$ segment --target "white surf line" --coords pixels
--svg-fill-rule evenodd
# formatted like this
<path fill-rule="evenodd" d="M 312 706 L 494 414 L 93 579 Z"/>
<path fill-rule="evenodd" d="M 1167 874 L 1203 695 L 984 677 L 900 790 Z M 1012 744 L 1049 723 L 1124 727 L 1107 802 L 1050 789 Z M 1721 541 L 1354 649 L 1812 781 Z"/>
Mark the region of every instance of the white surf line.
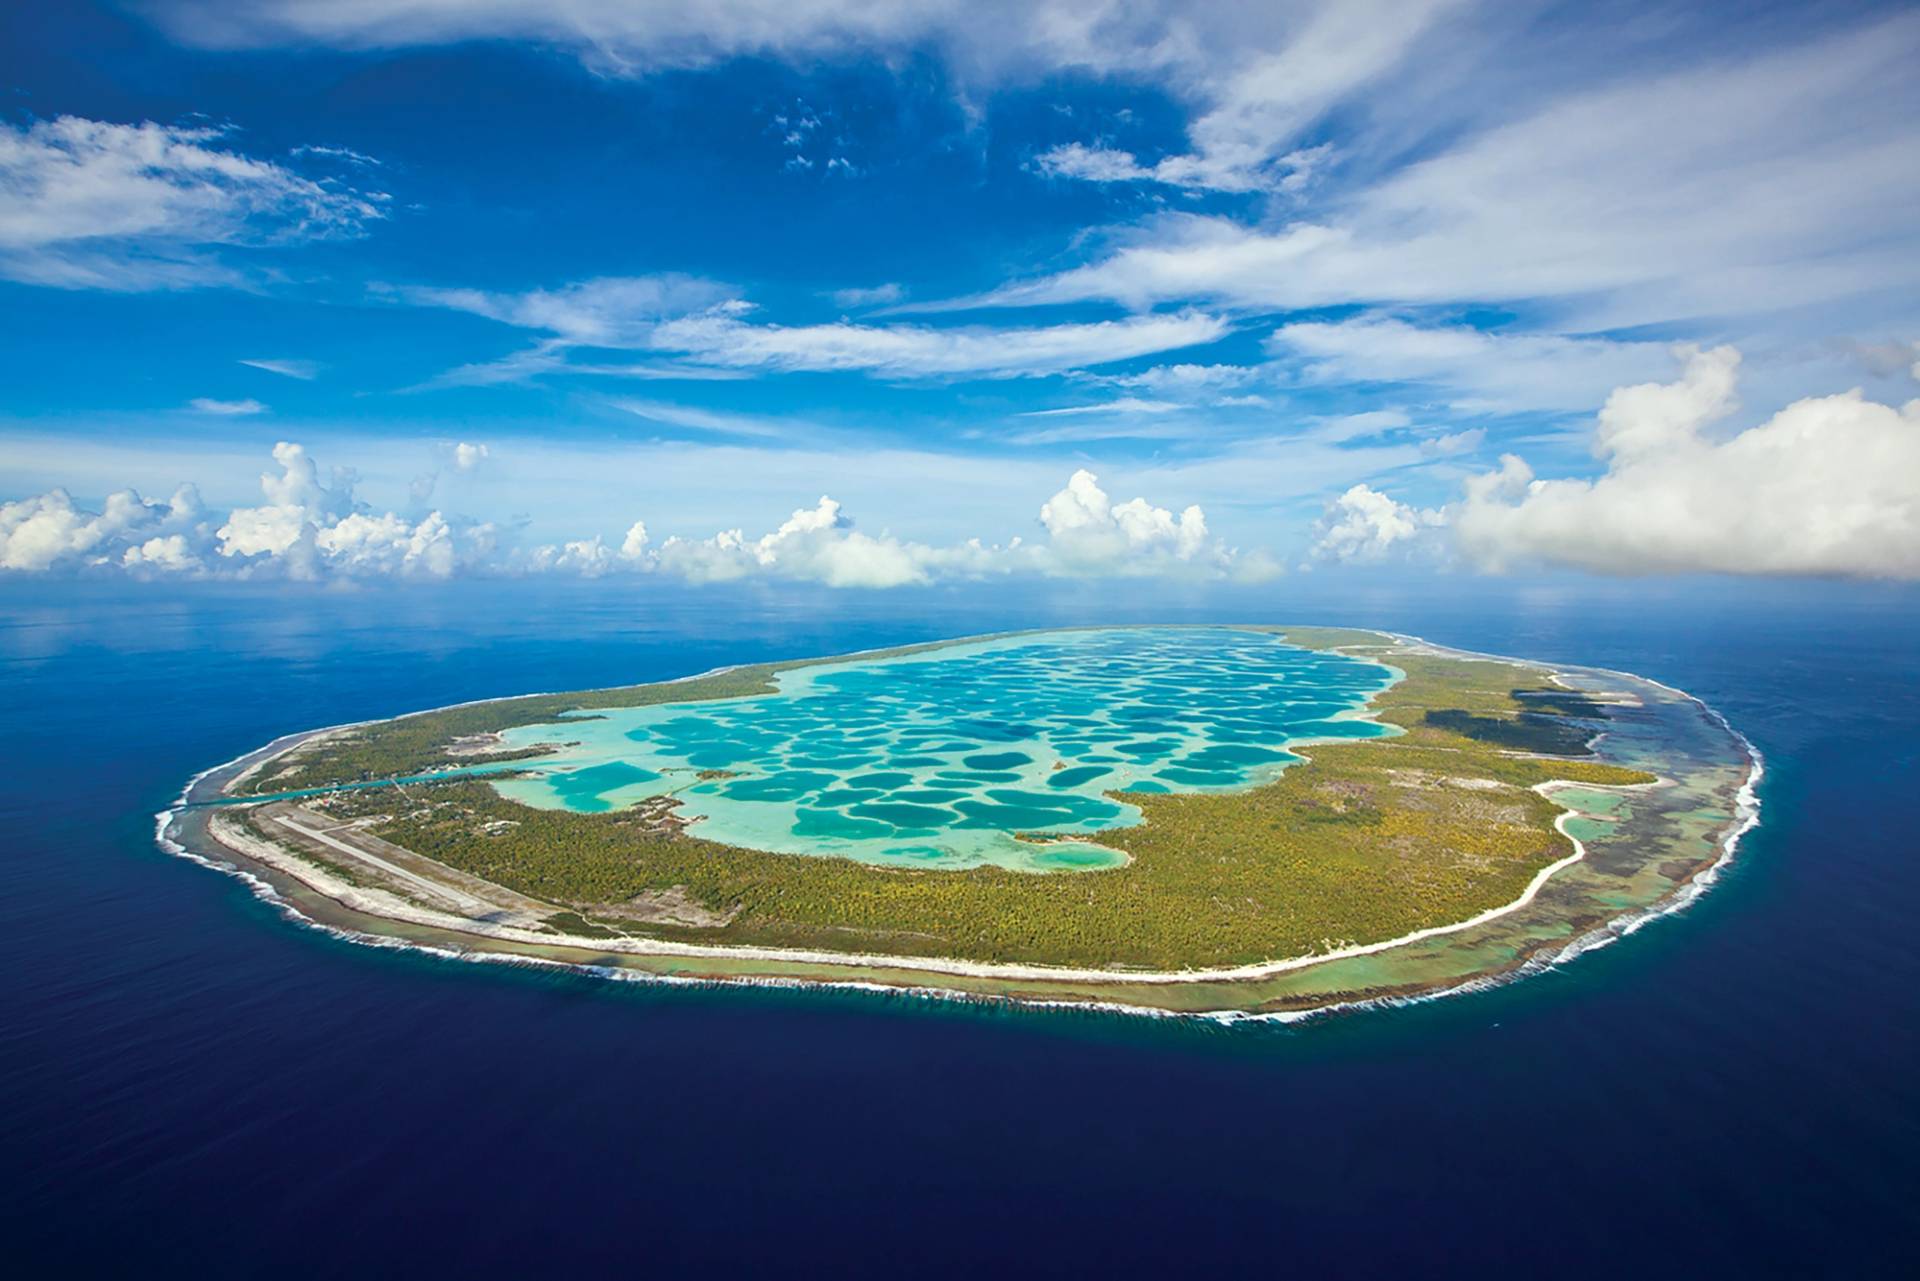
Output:
<path fill-rule="evenodd" d="M 434 897 L 451 901 L 463 909 L 486 913 L 500 910 L 499 905 L 493 904 L 453 887 L 436 882 L 403 868 L 362 849 L 339 840 L 327 832 L 310 827 L 290 817 L 272 816 L 277 823 L 356 859 L 370 864 Z"/>
<path fill-rule="evenodd" d="M 1211 1021 L 1224 1024 L 1308 1021 L 1344 1011 L 1420 1003 L 1479 989 L 1490 981 L 1482 978 L 1419 996 L 1363 999 L 1288 1011 L 1257 1013 L 1231 1009 L 1190 1011 L 1116 1001 L 1042 998 L 1016 993 L 981 993 L 934 985 L 907 985 L 852 978 L 768 975 L 692 976 L 562 960 L 522 952 L 477 950 L 461 944 L 442 945 L 328 924 L 308 916 L 264 878 L 233 863 L 204 856 L 170 839 L 165 830 L 175 810 L 158 813 L 157 843 L 172 855 L 237 877 L 259 899 L 272 905 L 291 923 L 346 942 L 378 949 L 416 952 L 449 961 L 585 973 L 609 980 L 667 986 L 783 989 L 797 991 L 861 992 L 894 998 L 967 1003 L 999 1003 L 1027 1009 L 1059 1009 L 1140 1017 Z M 350 909 L 379 918 L 381 914 L 349 903 L 351 887 L 330 888 L 332 879 L 304 860 L 295 859 L 280 847 L 265 842 L 269 848 L 298 863 L 307 875 L 284 866 L 282 859 L 264 859 L 265 864 Z M 258 851 L 244 857 L 260 859 Z"/>

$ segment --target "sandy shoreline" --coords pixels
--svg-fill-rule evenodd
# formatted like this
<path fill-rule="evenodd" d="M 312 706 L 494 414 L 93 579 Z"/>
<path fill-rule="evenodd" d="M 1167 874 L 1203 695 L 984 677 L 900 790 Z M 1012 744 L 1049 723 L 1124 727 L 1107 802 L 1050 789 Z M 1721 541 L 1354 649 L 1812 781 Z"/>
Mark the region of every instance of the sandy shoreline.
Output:
<path fill-rule="evenodd" d="M 1608 673 L 1656 686 L 1700 707 L 1741 745 L 1750 760 L 1733 819 L 1718 844 L 1717 857 L 1661 900 L 1613 919 L 1557 947 L 1533 949 L 1508 970 L 1433 984 L 1431 989 L 1274 1012 L 1253 1012 L 1238 1008 L 1173 1010 L 1159 1006 L 1017 991 L 998 993 L 941 985 L 941 978 L 1021 985 L 1093 985 L 1125 989 L 1254 982 L 1342 961 L 1370 957 L 1479 928 L 1527 908 L 1556 876 L 1586 859 L 1589 850 L 1566 826 L 1582 812 L 1562 805 L 1553 825 L 1574 849 L 1536 873 L 1518 897 L 1461 921 L 1428 927 L 1392 939 L 1230 967 L 1160 971 L 1103 969 L 904 955 L 694 943 L 628 937 L 594 938 L 539 932 L 433 910 L 381 889 L 351 885 L 277 844 L 261 840 L 218 814 L 207 821 L 208 833 L 220 849 L 213 857 L 180 844 L 168 831 L 204 781 L 238 764 L 243 767 L 220 788 L 225 791 L 302 744 L 367 721 L 289 735 L 194 776 L 174 806 L 156 815 L 156 836 L 169 851 L 240 875 L 294 919 L 342 938 L 475 959 L 561 966 L 625 979 L 848 988 L 970 999 L 1007 999 L 1024 1004 L 1238 1019 L 1294 1019 L 1329 1009 L 1424 999 L 1467 990 L 1568 961 L 1641 928 L 1647 921 L 1682 910 L 1700 897 L 1735 856 L 1740 838 L 1758 824 L 1757 784 L 1763 769 L 1759 754 L 1719 713 L 1692 695 L 1628 673 Z M 446 946 L 331 925 L 308 917 L 242 863 L 274 871 L 355 915 L 450 936 Z M 603 963 L 579 963 L 511 949 L 585 952 L 610 961 L 615 957 L 820 967 L 821 974 L 703 975 L 692 979 Z M 1376 632 L 1377 636 L 1439 654 L 1527 665 L 1557 678 L 1561 673 L 1546 665 L 1436 646 L 1421 638 Z M 1614 787 L 1551 779 L 1532 788 L 1547 799 L 1566 787 L 1603 792 L 1643 790 L 1661 783 Z M 863 980 L 841 970 L 901 974 L 906 982 Z M 1373 719 L 1370 706 L 1349 713 L 1359 719 Z M 452 707 L 503 701 L 487 698 Z"/>

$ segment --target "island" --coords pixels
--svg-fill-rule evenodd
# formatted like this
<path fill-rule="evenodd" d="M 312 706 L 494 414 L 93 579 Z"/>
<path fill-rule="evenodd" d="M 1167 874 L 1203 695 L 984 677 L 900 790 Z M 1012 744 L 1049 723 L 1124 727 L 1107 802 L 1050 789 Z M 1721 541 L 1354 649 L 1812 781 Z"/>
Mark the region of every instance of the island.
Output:
<path fill-rule="evenodd" d="M 1449 650 L 1409 636 L 1327 627 L 1137 625 L 996 635 L 857 655 L 725 669 L 670 683 L 499 699 L 289 735 L 198 776 L 157 823 L 166 848 L 240 875 L 301 920 L 348 937 L 474 959 L 571 966 L 614 977 L 717 983 L 808 984 L 1212 1017 L 1291 1019 L 1334 1008 L 1417 999 L 1514 977 L 1605 943 L 1687 902 L 1716 876 L 1756 817 L 1760 756 L 1717 712 L 1689 695 L 1635 675 Z"/>

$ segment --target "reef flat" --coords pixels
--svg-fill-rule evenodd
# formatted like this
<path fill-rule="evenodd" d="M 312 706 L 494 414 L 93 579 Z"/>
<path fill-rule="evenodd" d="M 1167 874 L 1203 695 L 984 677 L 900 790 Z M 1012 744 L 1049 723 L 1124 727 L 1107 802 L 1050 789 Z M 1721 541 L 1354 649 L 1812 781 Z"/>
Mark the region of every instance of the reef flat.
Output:
<path fill-rule="evenodd" d="M 869 655 L 727 670 L 681 682 L 499 700 L 288 737 L 197 778 L 160 826 L 172 847 L 245 873 L 302 918 L 346 933 L 490 958 L 525 958 L 639 977 L 851 984 L 1190 1013 L 1287 1016 L 1335 1005 L 1421 995 L 1510 974 L 1601 941 L 1697 891 L 1750 820 L 1756 761 L 1740 736 L 1697 700 L 1638 677 L 1449 651 L 1409 638 L 1327 628 L 1093 628 L 982 638 Z"/>

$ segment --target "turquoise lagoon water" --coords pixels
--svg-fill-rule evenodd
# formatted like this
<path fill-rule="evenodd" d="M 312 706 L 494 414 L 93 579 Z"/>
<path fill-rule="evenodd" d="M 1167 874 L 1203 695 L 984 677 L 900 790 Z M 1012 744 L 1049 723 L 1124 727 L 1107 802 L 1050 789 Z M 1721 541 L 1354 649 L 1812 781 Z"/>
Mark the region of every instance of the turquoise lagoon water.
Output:
<path fill-rule="evenodd" d="M 704 838 L 761 850 L 955 868 L 991 863 L 1028 872 L 1111 866 L 1124 856 L 1072 837 L 1139 822 L 1140 811 L 1110 793 L 1219 791 L 1258 785 L 1298 758 L 1286 748 L 1303 740 L 1377 736 L 1387 730 L 1352 715 L 1395 677 L 1380 664 L 1291 646 L 1272 634 L 1210 627 L 1065 631 L 951 645 L 909 656 L 815 665 L 781 674 L 773 695 L 590 712 L 505 732 L 510 746 L 558 745 L 532 775 L 494 783 L 507 798 L 541 808 L 603 813 L 671 793 Z M 1059 839 L 1037 844 L 1014 834 L 1048 834 Z"/>

